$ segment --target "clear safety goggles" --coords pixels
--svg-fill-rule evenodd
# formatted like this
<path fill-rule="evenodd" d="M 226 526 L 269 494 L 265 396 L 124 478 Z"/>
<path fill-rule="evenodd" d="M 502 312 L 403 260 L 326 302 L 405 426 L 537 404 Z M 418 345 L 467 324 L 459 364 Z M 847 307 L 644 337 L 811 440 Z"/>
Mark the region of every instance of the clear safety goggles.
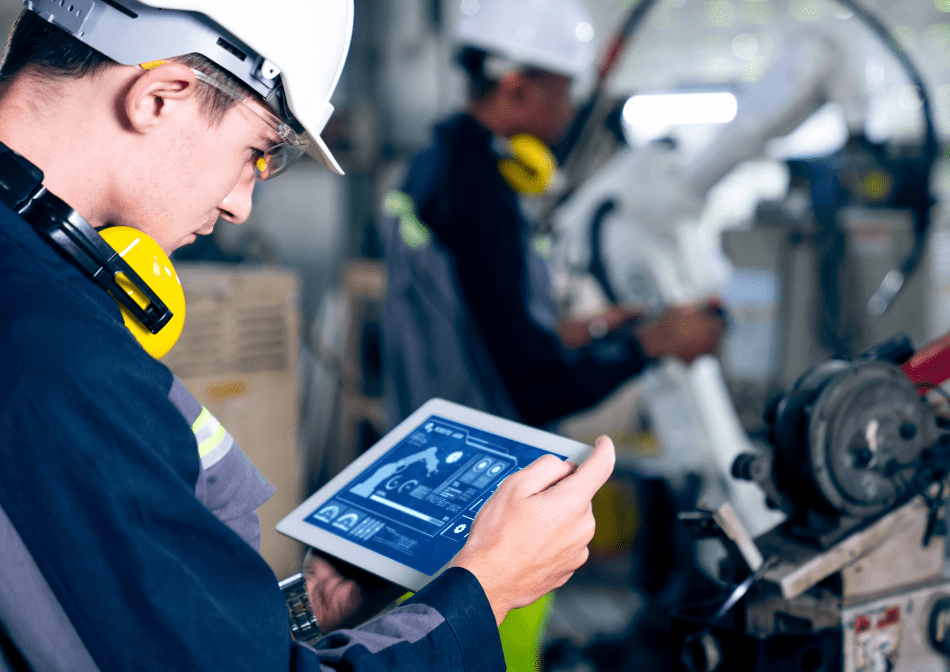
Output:
<path fill-rule="evenodd" d="M 285 171 L 304 155 L 309 145 L 309 141 L 298 136 L 295 131 L 268 110 L 262 104 L 248 97 L 245 93 L 226 83 L 192 68 L 197 80 L 226 94 L 249 109 L 271 127 L 282 140 L 268 149 L 255 162 L 256 179 L 260 181 L 271 179 Z"/>

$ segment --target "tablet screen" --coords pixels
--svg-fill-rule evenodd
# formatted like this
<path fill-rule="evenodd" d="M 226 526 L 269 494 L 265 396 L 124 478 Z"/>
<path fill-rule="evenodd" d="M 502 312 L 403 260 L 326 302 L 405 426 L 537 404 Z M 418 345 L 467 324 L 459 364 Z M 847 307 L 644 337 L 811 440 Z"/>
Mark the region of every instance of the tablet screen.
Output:
<path fill-rule="evenodd" d="M 305 522 L 431 576 L 451 560 L 465 542 L 475 514 L 504 478 L 550 452 L 507 438 L 431 415 L 402 440 L 338 490 L 336 494 L 305 517 Z"/>

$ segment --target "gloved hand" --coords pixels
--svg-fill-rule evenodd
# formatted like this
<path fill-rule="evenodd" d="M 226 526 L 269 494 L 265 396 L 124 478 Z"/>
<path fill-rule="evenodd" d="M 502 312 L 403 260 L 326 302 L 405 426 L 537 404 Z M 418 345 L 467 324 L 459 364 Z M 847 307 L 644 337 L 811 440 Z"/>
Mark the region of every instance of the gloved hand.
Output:
<path fill-rule="evenodd" d="M 707 302 L 674 307 L 668 309 L 654 319 L 640 326 L 636 331 L 636 335 L 645 353 L 652 359 L 671 355 L 689 364 L 701 355 L 714 354 L 717 350 L 726 325 L 725 313 L 718 299 L 712 299 Z"/>

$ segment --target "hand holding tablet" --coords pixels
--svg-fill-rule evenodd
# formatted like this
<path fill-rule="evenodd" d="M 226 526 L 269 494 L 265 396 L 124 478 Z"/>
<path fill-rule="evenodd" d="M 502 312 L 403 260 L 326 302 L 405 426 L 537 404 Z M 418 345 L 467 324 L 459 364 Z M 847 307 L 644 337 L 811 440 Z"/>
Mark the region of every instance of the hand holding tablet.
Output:
<path fill-rule="evenodd" d="M 468 541 L 453 563 L 469 570 L 478 578 L 491 604 L 499 626 L 509 610 L 526 606 L 550 591 L 564 584 L 588 556 L 588 544 L 593 536 L 595 524 L 591 509 L 591 499 L 612 472 L 614 461 L 614 446 L 608 437 L 600 437 L 591 455 L 578 467 L 549 456 L 543 457 L 505 481 L 476 516 Z"/>
<path fill-rule="evenodd" d="M 403 588 L 357 567 L 316 551 L 310 548 L 305 556 L 302 570 L 312 611 L 323 632 L 328 632 L 343 628 L 353 628 L 370 619 L 406 592 Z"/>
<path fill-rule="evenodd" d="M 433 398 L 277 524 L 278 531 L 410 590 L 419 590 L 452 563 L 470 570 L 482 583 L 499 623 L 509 609 L 528 604 L 564 582 L 587 557 L 586 546 L 595 531 L 589 501 L 609 476 L 613 466 L 613 446 L 604 436 L 591 458 L 590 446 L 439 399 Z"/>

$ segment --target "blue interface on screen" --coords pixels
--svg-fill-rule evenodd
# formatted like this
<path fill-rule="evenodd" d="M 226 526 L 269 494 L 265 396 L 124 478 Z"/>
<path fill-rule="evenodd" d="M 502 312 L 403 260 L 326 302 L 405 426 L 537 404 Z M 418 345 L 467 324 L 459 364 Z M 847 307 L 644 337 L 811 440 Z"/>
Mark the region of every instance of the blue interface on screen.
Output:
<path fill-rule="evenodd" d="M 550 452 L 431 415 L 412 432 L 305 518 L 307 522 L 430 576 L 448 562 L 465 544 L 475 514 L 504 478 Z"/>

